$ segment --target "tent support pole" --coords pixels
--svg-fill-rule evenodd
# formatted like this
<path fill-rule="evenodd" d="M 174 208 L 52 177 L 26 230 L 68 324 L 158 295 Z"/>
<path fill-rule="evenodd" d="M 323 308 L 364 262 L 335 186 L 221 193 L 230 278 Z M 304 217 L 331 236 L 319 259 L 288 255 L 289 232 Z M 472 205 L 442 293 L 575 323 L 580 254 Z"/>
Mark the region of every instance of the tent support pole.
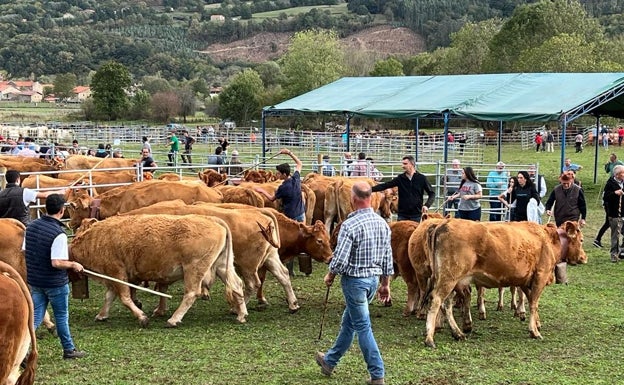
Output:
<path fill-rule="evenodd" d="M 419 152 L 418 148 L 419 144 L 419 118 L 416 118 L 415 121 L 415 139 L 414 143 L 415 147 L 415 161 L 418 162 L 419 160 Z"/>
<path fill-rule="evenodd" d="M 561 148 L 560 169 L 560 173 L 563 172 L 563 168 L 565 159 L 566 142 L 567 120 L 567 114 L 564 114 L 563 117 L 562 127 Z"/>
<path fill-rule="evenodd" d="M 444 124 L 443 153 L 443 159 L 444 163 L 448 163 L 448 139 L 449 117 L 449 113 L 450 112 L 446 111 L 443 116 L 444 118 Z"/>
<path fill-rule="evenodd" d="M 499 121 L 499 127 L 497 141 L 497 162 L 503 161 L 502 160 L 502 143 L 503 127 L 504 123 L 503 121 Z"/>
<path fill-rule="evenodd" d="M 597 167 L 598 163 L 599 143 L 599 139 L 598 141 L 600 130 L 600 116 L 596 114 L 596 135 L 594 135 L 594 143 L 595 141 L 594 150 L 594 170 L 593 183 L 596 184 L 597 182 Z"/>
<path fill-rule="evenodd" d="M 347 114 L 346 115 L 346 152 L 350 152 L 350 125 L 351 115 Z"/>

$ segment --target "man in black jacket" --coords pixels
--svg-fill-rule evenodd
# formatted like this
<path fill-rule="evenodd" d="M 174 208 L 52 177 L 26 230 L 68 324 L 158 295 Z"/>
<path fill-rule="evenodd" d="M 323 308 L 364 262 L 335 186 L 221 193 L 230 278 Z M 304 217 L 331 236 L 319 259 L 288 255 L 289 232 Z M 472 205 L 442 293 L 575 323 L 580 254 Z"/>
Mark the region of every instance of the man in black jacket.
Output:
<path fill-rule="evenodd" d="M 379 184 L 372 188 L 372 192 L 377 192 L 394 187 L 398 187 L 398 221 L 405 220 L 420 221 L 423 212 L 426 212 L 433 203 L 435 198 L 435 193 L 430 183 L 425 176 L 416 170 L 414 157 L 405 155 L 402 159 L 402 167 L 405 172 L 397 176 L 388 182 Z M 427 201 L 423 204 L 423 198 L 426 191 L 428 197 Z"/>
<path fill-rule="evenodd" d="M 624 192 L 623 188 L 624 184 L 624 165 L 616 165 L 613 170 L 613 176 L 608 179 L 604 188 L 604 196 L 603 198 L 609 222 L 611 233 L 611 245 L 610 250 L 611 262 L 618 262 L 618 258 L 620 254 L 619 239 L 620 232 L 622 225 L 622 204 L 624 200 L 623 196 Z"/>

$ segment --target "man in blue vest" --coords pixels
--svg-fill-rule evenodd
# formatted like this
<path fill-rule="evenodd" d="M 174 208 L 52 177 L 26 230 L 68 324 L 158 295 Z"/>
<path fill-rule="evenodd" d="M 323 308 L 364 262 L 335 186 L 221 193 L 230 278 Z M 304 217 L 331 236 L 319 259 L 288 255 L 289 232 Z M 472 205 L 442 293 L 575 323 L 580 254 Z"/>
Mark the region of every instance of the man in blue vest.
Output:
<path fill-rule="evenodd" d="M 65 200 L 60 194 L 52 194 L 46 198 L 46 215 L 32 222 L 26 229 L 24 240 L 24 245 L 27 273 L 27 283 L 30 285 L 34 308 L 34 325 L 36 329 L 41 323 L 48 304 L 52 306 L 58 334 L 63 348 L 63 359 L 70 359 L 85 357 L 85 352 L 77 350 L 72 339 L 69 327 L 69 280 L 66 270 L 70 269 L 80 273 L 83 269 L 83 265 L 69 260 L 67 237 L 63 229 L 63 225 L 60 221 L 64 213 Z"/>
<path fill-rule="evenodd" d="M 25 225 L 29 224 L 31 220 L 28 205 L 35 202 L 38 199 L 43 199 L 52 194 L 59 193 L 64 194 L 64 191 L 60 190 L 43 192 L 39 192 L 31 189 L 20 187 L 21 178 L 19 172 L 15 170 L 8 170 L 5 175 L 5 179 L 7 183 L 6 188 L 0 192 L 0 218 L 10 218 L 17 219 Z"/>

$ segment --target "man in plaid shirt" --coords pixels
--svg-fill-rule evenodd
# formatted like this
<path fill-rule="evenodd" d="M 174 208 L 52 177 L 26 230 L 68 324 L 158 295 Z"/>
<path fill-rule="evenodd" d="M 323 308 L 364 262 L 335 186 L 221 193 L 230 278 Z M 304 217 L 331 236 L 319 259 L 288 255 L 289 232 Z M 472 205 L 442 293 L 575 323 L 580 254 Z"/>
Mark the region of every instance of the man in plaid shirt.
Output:
<path fill-rule="evenodd" d="M 393 268 L 390 241 L 390 230 L 386 222 L 371 209 L 372 188 L 365 182 L 356 182 L 353 187 L 351 193 L 352 204 L 355 209 L 342 224 L 338 237 L 338 244 L 324 280 L 327 286 L 331 286 L 336 275 L 341 275 L 341 285 L 346 304 L 339 334 L 333 346 L 326 353 L 318 352 L 315 360 L 321 367 L 321 372 L 328 376 L 332 374 L 334 368 L 352 344 L 354 336 L 357 332 L 359 345 L 367 365 L 370 377 L 367 384 L 384 385 L 384 364 L 372 331 L 368 304 L 373 300 L 380 281 L 379 298 L 384 302 L 390 299 L 389 276 L 394 273 Z"/>

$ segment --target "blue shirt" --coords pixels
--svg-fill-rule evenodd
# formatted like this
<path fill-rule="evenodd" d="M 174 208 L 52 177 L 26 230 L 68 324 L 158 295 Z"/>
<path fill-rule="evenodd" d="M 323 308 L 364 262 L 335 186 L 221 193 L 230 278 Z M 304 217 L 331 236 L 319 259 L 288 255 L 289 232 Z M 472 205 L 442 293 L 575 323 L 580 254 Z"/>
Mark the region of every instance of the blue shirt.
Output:
<path fill-rule="evenodd" d="M 304 207 L 301 195 L 301 180 L 299 171 L 295 171 L 291 177 L 283 181 L 283 182 L 278 188 L 275 194 L 275 199 L 282 199 L 282 210 L 285 215 L 291 219 L 295 219 L 303 214 L 305 210 Z"/>
<path fill-rule="evenodd" d="M 509 173 L 505 170 L 494 170 L 489 172 L 487 178 L 486 182 L 486 186 L 489 190 L 489 196 L 497 196 L 501 194 L 506 191 L 509 177 Z"/>
<path fill-rule="evenodd" d="M 386 222 L 370 208 L 353 211 L 342 224 L 339 232 L 336 250 L 329 266 L 329 271 L 334 274 L 361 278 L 382 275 L 389 276 L 394 274 L 390 240 L 391 231 Z"/>

